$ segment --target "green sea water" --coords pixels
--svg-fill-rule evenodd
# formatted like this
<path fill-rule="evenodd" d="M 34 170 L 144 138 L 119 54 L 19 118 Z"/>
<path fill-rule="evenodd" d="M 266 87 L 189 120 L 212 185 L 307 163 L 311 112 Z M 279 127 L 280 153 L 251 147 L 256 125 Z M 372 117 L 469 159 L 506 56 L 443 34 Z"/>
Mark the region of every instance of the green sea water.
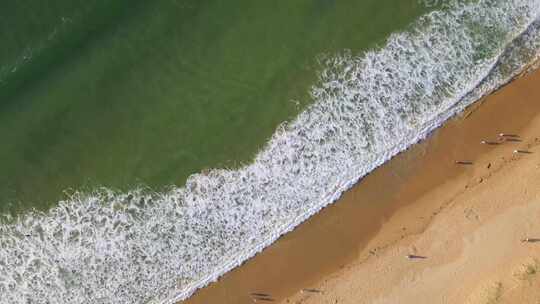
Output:
<path fill-rule="evenodd" d="M 382 43 L 390 33 L 404 28 L 428 9 L 418 0 L 305 0 L 271 1 L 163 0 L 149 1 L 61 0 L 39 1 L 23 0 L 0 3 L 0 198 L 0 213 L 17 212 L 31 208 L 46 209 L 73 190 L 90 190 L 100 186 L 122 190 L 142 185 L 158 190 L 169 185 L 182 185 L 190 174 L 213 167 L 234 167 L 249 161 L 265 143 L 279 124 L 292 118 L 310 102 L 309 89 L 316 81 L 318 69 L 317 58 L 324 54 L 334 54 L 349 49 L 356 53 Z"/>

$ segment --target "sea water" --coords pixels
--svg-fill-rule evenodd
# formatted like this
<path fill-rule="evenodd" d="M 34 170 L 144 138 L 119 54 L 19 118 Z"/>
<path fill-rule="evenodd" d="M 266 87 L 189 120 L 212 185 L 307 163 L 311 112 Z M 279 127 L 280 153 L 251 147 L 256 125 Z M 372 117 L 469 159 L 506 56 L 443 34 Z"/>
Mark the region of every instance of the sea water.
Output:
<path fill-rule="evenodd" d="M 390 33 L 400 30 L 431 9 L 416 0 L 298 0 L 277 2 L 269 1 L 235 0 L 234 6 L 221 0 L 50 0 L 45 2 L 27 1 L 3 1 L 0 5 L 0 137 L 3 143 L 0 152 L 0 213 L 19 213 L 32 208 L 46 210 L 73 191 L 90 191 L 101 186 L 126 191 L 142 185 L 160 192 L 169 185 L 183 186 L 188 176 L 209 168 L 232 168 L 251 161 L 268 140 L 280 122 L 293 119 L 310 102 L 309 89 L 315 82 L 320 68 L 316 58 L 322 54 L 334 54 L 344 49 L 360 52 L 384 42 Z"/>

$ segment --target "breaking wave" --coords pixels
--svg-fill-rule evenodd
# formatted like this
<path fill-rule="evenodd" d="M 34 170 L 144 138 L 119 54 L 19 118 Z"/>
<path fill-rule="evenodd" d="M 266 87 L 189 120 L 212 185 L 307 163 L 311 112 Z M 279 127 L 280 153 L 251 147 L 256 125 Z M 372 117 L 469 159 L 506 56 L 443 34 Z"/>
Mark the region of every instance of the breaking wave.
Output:
<path fill-rule="evenodd" d="M 540 0 L 478 0 L 455 6 L 447 10 L 433 12 L 421 18 L 405 32 L 392 35 L 382 48 L 356 56 L 348 53 L 326 58 L 319 82 L 312 90 L 313 103 L 292 122 L 281 125 L 252 163 L 236 170 L 215 170 L 191 176 L 183 187 L 160 193 L 137 190 L 121 194 L 102 188 L 92 193 L 74 195 L 47 212 L 30 212 L 15 218 L 5 218 L 0 227 L 0 303 L 171 303 L 188 297 L 195 291 L 235 267 L 332 202 L 361 178 L 396 154 L 425 137 L 435 128 L 473 102 L 509 81 L 535 61 L 540 53 Z"/>

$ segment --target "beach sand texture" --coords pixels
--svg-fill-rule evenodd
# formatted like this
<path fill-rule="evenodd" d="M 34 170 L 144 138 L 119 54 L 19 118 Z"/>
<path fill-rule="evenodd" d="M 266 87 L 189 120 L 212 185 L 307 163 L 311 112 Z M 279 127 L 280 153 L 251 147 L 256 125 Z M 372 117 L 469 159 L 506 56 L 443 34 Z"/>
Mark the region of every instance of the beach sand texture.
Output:
<path fill-rule="evenodd" d="M 199 291 L 183 304 L 211 303 L 241 303 L 265 302 L 315 304 L 330 303 L 537 303 L 540 299 L 540 242 L 534 242 L 540 235 L 540 98 L 540 72 L 536 71 L 517 80 L 469 108 L 461 115 L 448 122 L 423 142 L 402 153 L 369 175 L 334 204 L 324 210 L 243 265 L 227 274 L 217 282 Z M 269 294 L 257 301 L 252 293 Z M 406 255 L 416 255 L 426 258 L 408 259 Z M 500 137 L 500 132 L 516 136 Z M 456 164 L 455 161 L 472 162 L 468 164 Z"/>

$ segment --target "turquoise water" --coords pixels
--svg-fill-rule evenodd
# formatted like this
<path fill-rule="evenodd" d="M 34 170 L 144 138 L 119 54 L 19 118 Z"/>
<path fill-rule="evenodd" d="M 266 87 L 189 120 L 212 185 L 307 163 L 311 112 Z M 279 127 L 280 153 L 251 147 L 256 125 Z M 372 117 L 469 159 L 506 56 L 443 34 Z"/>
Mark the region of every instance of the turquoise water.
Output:
<path fill-rule="evenodd" d="M 169 185 L 183 185 L 189 175 L 208 168 L 237 166 L 250 161 L 281 122 L 292 118 L 311 101 L 308 94 L 320 68 L 316 59 L 323 54 L 334 54 L 348 48 L 355 52 L 372 47 L 383 41 L 392 32 L 403 28 L 428 9 L 415 0 L 398 1 L 392 0 L 337 1 L 327 0 L 261 1 L 122 1 L 74 1 L 70 0 L 28 1 L 4 1 L 0 6 L 0 134 L 2 145 L 0 156 L 0 213 L 21 211 L 30 208 L 46 209 L 75 190 L 91 190 L 99 186 L 125 190 L 142 185 L 158 190 Z"/>

